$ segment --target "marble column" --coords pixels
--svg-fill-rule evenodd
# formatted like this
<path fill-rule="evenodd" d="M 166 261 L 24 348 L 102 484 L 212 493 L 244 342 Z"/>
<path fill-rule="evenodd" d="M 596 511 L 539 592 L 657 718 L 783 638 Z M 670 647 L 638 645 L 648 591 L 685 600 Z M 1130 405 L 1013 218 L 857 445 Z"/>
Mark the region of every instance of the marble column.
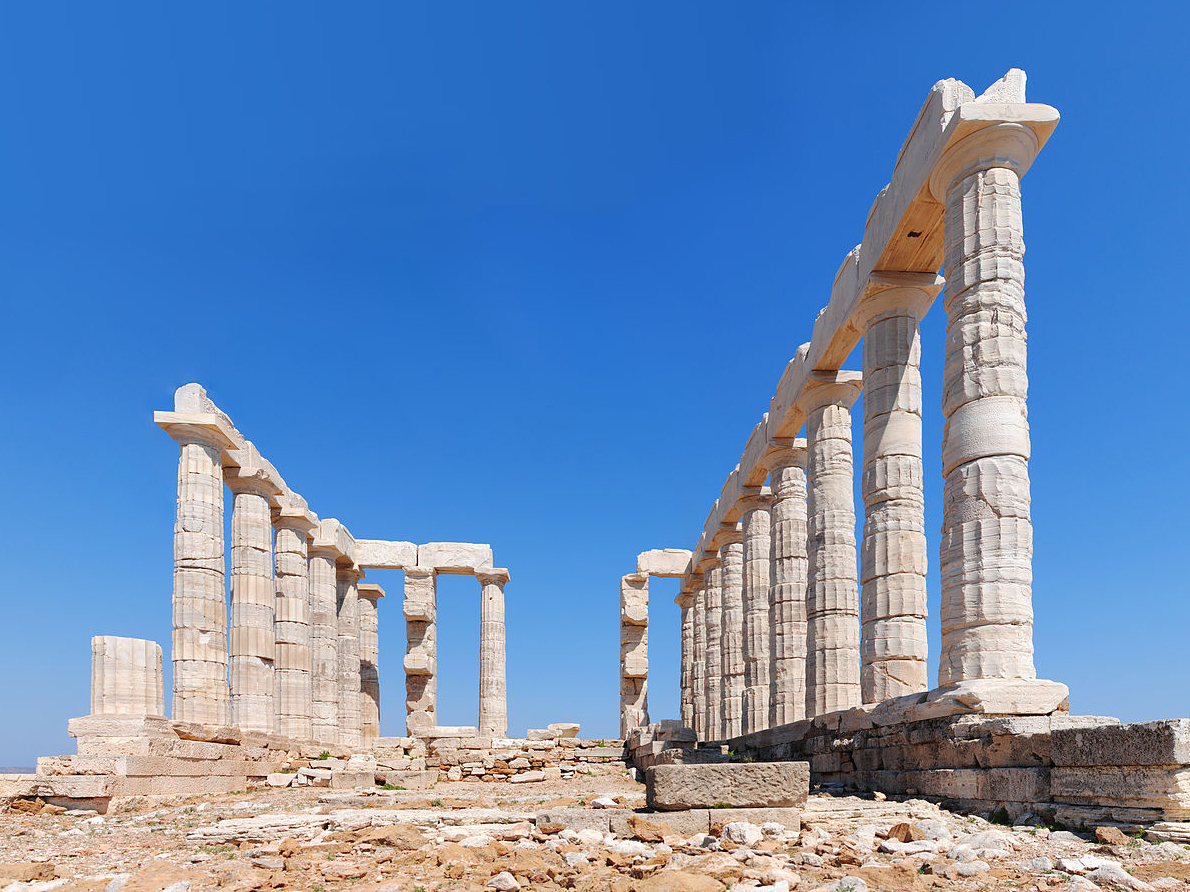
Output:
<path fill-rule="evenodd" d="M 621 581 L 621 711 L 620 736 L 625 739 L 631 731 L 649 723 L 647 699 L 648 652 L 648 574 L 626 574 Z"/>
<path fill-rule="evenodd" d="M 750 733 L 768 728 L 770 709 L 770 634 L 769 617 L 771 494 L 766 486 L 759 492 L 746 494 L 739 502 L 743 535 L 743 586 L 742 590 L 744 683 L 742 703 L 742 733 Z"/>
<path fill-rule="evenodd" d="M 353 565 L 342 565 L 336 569 L 337 642 L 337 680 L 338 744 L 357 749 L 362 747 L 360 620 L 358 584 L 364 573 Z"/>
<path fill-rule="evenodd" d="M 711 741 L 723 739 L 722 706 L 723 683 L 722 666 L 722 569 L 720 560 L 716 557 L 713 562 L 704 572 L 705 630 L 705 661 L 704 665 L 705 701 L 704 738 Z"/>
<path fill-rule="evenodd" d="M 413 737 L 419 732 L 437 726 L 436 699 L 436 574 L 432 569 L 405 568 L 403 612 L 406 620 L 407 648 L 404 663 L 406 678 L 407 733 Z"/>
<path fill-rule="evenodd" d="M 861 375 L 851 372 L 821 373 L 802 390 L 807 417 L 808 513 L 807 531 L 809 575 L 807 594 L 807 715 L 811 717 L 860 705 L 859 608 L 853 492 L 853 465 L 850 408 L 861 392 Z"/>
<path fill-rule="evenodd" d="M 246 462 L 242 467 L 226 469 L 226 482 L 233 495 L 231 534 L 231 564 L 229 656 L 230 717 L 232 726 L 248 732 L 271 733 L 275 730 L 274 711 L 275 612 L 276 590 L 273 575 L 273 533 L 270 502 L 281 490 L 259 467 Z"/>
<path fill-rule="evenodd" d="M 693 633 L 693 598 L 688 592 L 677 596 L 675 603 L 680 607 L 680 670 L 679 674 L 680 690 L 680 713 L 682 725 L 692 729 L 693 723 L 692 667 L 694 656 Z"/>
<path fill-rule="evenodd" d="M 369 751 L 374 748 L 376 739 L 380 736 L 380 683 L 378 669 L 379 648 L 378 643 L 378 600 L 385 595 L 384 588 L 375 584 L 359 583 L 357 587 L 359 614 L 360 697 L 362 750 Z"/>
<path fill-rule="evenodd" d="M 944 202 L 945 309 L 947 316 L 942 405 L 945 422 L 942 450 L 944 483 L 941 555 L 941 624 L 940 685 L 981 678 L 1035 679 L 1032 633 L 1032 535 L 1029 474 L 1030 434 L 1027 420 L 1026 311 L 1024 299 L 1023 232 L 1019 177 L 1039 150 L 1034 130 L 1016 123 L 996 123 L 967 135 L 949 148 L 931 173 L 930 188 L 935 198 Z"/>
<path fill-rule="evenodd" d="M 743 530 L 738 524 L 721 536 L 719 551 L 722 571 L 721 656 L 722 683 L 721 706 L 722 735 L 724 739 L 734 738 L 742 733 L 743 694 L 744 686 L 743 631 Z"/>
<path fill-rule="evenodd" d="M 703 739 L 706 732 L 705 724 L 706 712 L 706 677 L 705 673 L 706 653 L 706 605 L 704 584 L 700 579 L 696 578 L 690 581 L 690 590 L 692 601 L 692 661 L 690 670 L 691 704 L 691 725 L 699 739 Z"/>
<path fill-rule="evenodd" d="M 177 512 L 174 541 L 173 618 L 172 648 L 173 678 L 173 720 L 226 726 L 230 720 L 227 668 L 228 660 L 224 530 L 223 451 L 233 447 L 232 440 L 215 415 L 158 413 L 159 422 L 180 445 Z M 189 420 L 177 423 L 160 421 L 165 417 Z"/>
<path fill-rule="evenodd" d="M 922 458 L 922 414 L 919 325 L 943 282 L 933 274 L 873 273 L 853 320 L 863 336 L 863 463 L 861 488 L 864 504 L 864 526 L 860 552 L 861 612 L 861 701 L 870 704 L 927 689 L 926 569 L 927 565 Z"/>
<path fill-rule="evenodd" d="M 276 657 L 274 664 L 274 697 L 276 732 L 281 736 L 300 741 L 312 740 L 311 704 L 312 700 L 309 604 L 310 597 L 308 536 L 317 526 L 317 520 L 300 497 L 290 495 L 280 497 L 280 509 L 274 520 L 275 583 L 276 587 L 275 620 Z"/>
<path fill-rule="evenodd" d="M 497 568 L 477 572 L 481 588 L 480 617 L 479 716 L 479 733 L 481 737 L 507 737 L 506 638 L 504 588 L 510 577 L 507 569 Z"/>
<path fill-rule="evenodd" d="M 770 728 L 805 718 L 806 697 L 807 585 L 808 574 L 807 531 L 806 440 L 799 439 L 776 445 L 766 460 L 772 493 L 770 555 L 771 576 L 769 593 L 771 674 L 770 687 Z"/>
<path fill-rule="evenodd" d="M 321 744 L 338 743 L 338 642 L 336 559 L 338 552 L 319 535 L 308 548 L 309 560 L 309 620 L 311 675 L 311 739 Z"/>
<path fill-rule="evenodd" d="M 163 663 L 162 648 L 155 641 L 111 636 L 92 637 L 91 715 L 122 715 L 126 714 L 164 716 Z"/>

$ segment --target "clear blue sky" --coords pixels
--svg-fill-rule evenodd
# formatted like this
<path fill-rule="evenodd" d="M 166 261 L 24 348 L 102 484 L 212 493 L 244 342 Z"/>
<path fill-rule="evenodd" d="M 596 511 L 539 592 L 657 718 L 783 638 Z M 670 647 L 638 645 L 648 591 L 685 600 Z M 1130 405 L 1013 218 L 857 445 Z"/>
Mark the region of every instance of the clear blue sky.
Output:
<path fill-rule="evenodd" d="M 88 711 L 89 637 L 100 632 L 169 641 L 176 446 L 151 421 L 181 383 L 199 380 L 322 516 L 338 516 L 359 537 L 487 541 L 506 567 L 511 730 L 576 719 L 592 736 L 617 732 L 618 580 L 642 548 L 694 545 L 707 512 L 796 346 L 804 340 L 931 84 L 952 75 L 981 90 L 1014 65 L 1027 69 L 1029 98 L 1057 106 L 1064 120 L 1024 182 L 1033 454 L 1036 637 L 1038 674 L 1070 683 L 1075 711 L 1137 719 L 1190 714 L 1186 553 L 1185 277 L 1188 15 L 1144 4 L 847 5 L 660 3 L 82 3 L 0 2 L 0 404 L 7 434 L 0 439 L 0 766 L 73 750 L 64 722 Z M 471 725 L 477 711 L 478 603 L 474 580 L 447 579 L 440 588 L 440 721 Z M 932 649 L 937 653 L 941 308 L 924 325 Z M 651 703 L 655 718 L 677 715 L 677 583 L 654 584 Z M 403 732 L 399 572 L 371 574 L 391 591 L 380 612 L 385 733 Z"/>

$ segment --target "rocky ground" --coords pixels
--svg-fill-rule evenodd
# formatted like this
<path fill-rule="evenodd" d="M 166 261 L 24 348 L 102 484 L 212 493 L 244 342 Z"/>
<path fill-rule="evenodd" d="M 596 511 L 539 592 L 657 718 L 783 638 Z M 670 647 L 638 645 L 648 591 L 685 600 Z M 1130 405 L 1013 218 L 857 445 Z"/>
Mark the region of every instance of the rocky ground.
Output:
<path fill-rule="evenodd" d="M 643 807 L 644 788 L 622 772 L 608 769 L 606 773 L 536 784 L 441 783 L 429 791 L 336 792 L 323 789 L 257 790 L 165 802 L 125 801 L 106 814 L 19 810 L 0 815 L 0 891 L 80 890 L 197 892 L 204 889 L 417 892 L 510 889 L 641 892 L 763 889 L 844 892 L 872 890 L 990 889 L 1074 892 L 1121 889 L 1190 890 L 1190 847 L 1105 833 L 1102 840 L 1039 827 L 1004 827 L 947 812 L 920 800 L 903 803 L 816 794 L 810 798 L 799 832 L 777 825 L 727 824 L 720 836 L 683 837 L 652 820 L 634 820 L 631 838 L 533 825 L 538 810 L 591 804 Z"/>

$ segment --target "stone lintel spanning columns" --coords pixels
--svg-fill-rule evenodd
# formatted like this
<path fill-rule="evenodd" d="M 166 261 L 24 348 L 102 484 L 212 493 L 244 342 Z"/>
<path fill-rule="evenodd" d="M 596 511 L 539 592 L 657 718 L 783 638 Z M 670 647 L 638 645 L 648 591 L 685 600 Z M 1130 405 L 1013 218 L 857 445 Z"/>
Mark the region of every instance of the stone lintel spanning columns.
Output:
<path fill-rule="evenodd" d="M 705 642 L 704 659 L 704 705 L 703 738 L 709 741 L 724 739 L 721 713 L 723 684 L 722 677 L 722 568 L 718 556 L 708 549 L 708 558 L 705 562 L 703 594 L 705 625 L 704 636 Z"/>
<path fill-rule="evenodd" d="M 756 490 L 748 489 L 739 501 L 743 534 L 743 586 L 742 590 L 744 686 L 742 700 L 742 734 L 767 729 L 770 715 L 770 612 L 769 608 L 771 529 L 770 515 L 772 496 L 768 486 Z"/>
<path fill-rule="evenodd" d="M 940 685 L 987 678 L 1034 679 L 1031 591 L 1032 535 L 1029 474 L 1030 436 L 1027 419 L 1026 318 L 1023 263 L 1024 245 L 1019 180 L 1036 155 L 1045 134 L 1034 121 L 985 123 L 950 144 L 929 177 L 933 197 L 944 204 L 945 307 L 947 322 L 942 404 L 945 421 L 942 450 L 944 485 L 941 554 L 941 624 Z"/>
<path fill-rule="evenodd" d="M 693 729 L 693 690 L 692 683 L 694 654 L 693 633 L 694 614 L 693 609 L 694 597 L 692 593 L 680 592 L 675 598 L 675 603 L 681 610 L 680 629 L 680 670 L 679 674 L 680 692 L 680 715 L 683 726 Z"/>
<path fill-rule="evenodd" d="M 477 578 L 481 585 L 480 620 L 480 661 L 478 730 L 481 737 L 505 737 L 507 733 L 506 629 L 505 620 L 504 586 L 510 579 L 509 570 L 502 568 L 477 571 Z"/>
<path fill-rule="evenodd" d="M 856 372 L 815 373 L 802 392 L 807 414 L 808 513 L 807 530 L 809 574 L 807 593 L 807 716 L 812 716 L 860 705 L 859 613 L 853 492 L 853 465 L 850 409 L 862 389 L 862 375 Z"/>
<path fill-rule="evenodd" d="M 771 657 L 769 727 L 775 727 L 805 718 L 806 698 L 807 585 L 808 573 L 807 536 L 806 440 L 783 439 L 774 442 L 763 460 L 770 475 L 772 498 L 770 532 L 769 653 Z"/>
<path fill-rule="evenodd" d="M 701 740 L 705 735 L 706 701 L 705 678 L 706 648 L 706 613 L 705 586 L 701 574 L 690 578 L 687 584 L 691 603 L 690 607 L 692 622 L 691 638 L 692 650 L 690 668 L 691 717 L 689 724 Z"/>
<path fill-rule="evenodd" d="M 742 734 L 743 696 L 744 687 L 743 630 L 744 537 L 742 526 L 737 522 L 734 526 L 723 531 L 718 538 L 722 573 L 721 592 L 722 603 L 720 632 L 722 685 L 721 699 L 721 731 L 724 738 L 733 738 Z"/>
<path fill-rule="evenodd" d="M 861 600 L 861 699 L 866 704 L 926 690 L 927 627 L 925 507 L 922 464 L 922 415 L 919 325 L 942 286 L 944 279 L 933 274 L 907 273 L 873 273 L 852 318 L 863 336 L 863 465 L 861 483 L 865 512 L 860 566 Z"/>
<path fill-rule="evenodd" d="M 180 444 L 177 509 L 174 540 L 173 627 L 171 656 L 173 664 L 173 720 L 225 726 L 229 720 L 227 670 L 227 625 L 224 534 L 223 452 L 235 446 L 234 433 L 223 417 L 209 413 L 155 412 L 155 422 Z"/>
<path fill-rule="evenodd" d="M 163 663 L 163 650 L 155 641 L 111 636 L 97 636 L 92 638 L 91 715 L 141 715 L 164 716 Z"/>
<path fill-rule="evenodd" d="M 378 668 L 379 649 L 378 644 L 378 600 L 384 597 L 385 591 L 380 585 L 368 583 L 358 583 L 360 680 L 361 688 L 361 734 L 363 749 L 368 750 L 374 748 L 375 740 L 380 736 L 380 684 Z"/>
<path fill-rule="evenodd" d="M 648 663 L 648 573 L 632 573 L 621 578 L 621 596 L 620 701 L 621 709 L 620 736 L 625 739 L 633 730 L 648 724 L 647 689 Z"/>
<path fill-rule="evenodd" d="M 342 746 L 362 747 L 362 721 L 361 710 L 362 688 L 360 642 L 359 581 L 365 574 L 352 564 L 339 564 L 336 569 L 337 643 L 338 741 Z"/>
<path fill-rule="evenodd" d="M 275 613 L 274 705 L 276 733 L 295 740 L 312 740 L 311 711 L 310 583 L 309 569 L 308 537 L 318 526 L 319 521 L 300 496 L 291 493 L 278 497 L 279 507 L 273 517 L 276 600 Z"/>
<path fill-rule="evenodd" d="M 308 547 L 309 561 L 309 624 L 311 667 L 311 712 L 312 740 L 321 743 L 339 743 L 338 616 L 337 562 L 350 565 L 350 556 L 345 553 L 349 546 L 342 525 L 332 517 L 320 521 L 318 529 Z"/>
<path fill-rule="evenodd" d="M 437 725 L 436 700 L 436 575 L 433 569 L 407 567 L 405 571 L 403 612 L 406 621 L 407 647 L 405 658 L 407 733 L 412 735 Z"/>

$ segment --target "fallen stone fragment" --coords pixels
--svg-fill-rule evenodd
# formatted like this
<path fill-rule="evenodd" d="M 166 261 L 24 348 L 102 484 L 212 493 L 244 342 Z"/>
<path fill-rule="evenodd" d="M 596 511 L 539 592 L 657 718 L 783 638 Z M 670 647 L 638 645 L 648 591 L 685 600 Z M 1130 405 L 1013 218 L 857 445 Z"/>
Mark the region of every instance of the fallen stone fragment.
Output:
<path fill-rule="evenodd" d="M 490 878 L 484 886 L 506 892 L 514 892 L 521 889 L 521 885 L 511 873 L 506 871 L 503 871 Z"/>
<path fill-rule="evenodd" d="M 759 826 L 746 822 L 734 822 L 724 825 L 722 835 L 726 839 L 737 845 L 751 848 L 759 844 L 764 838 L 763 832 Z"/>
<path fill-rule="evenodd" d="M 1100 842 L 1107 845 L 1125 845 L 1131 840 L 1119 827 L 1108 825 L 1096 827 L 1095 831 L 1096 839 Z"/>
<path fill-rule="evenodd" d="M 887 838 L 902 843 L 908 843 L 927 839 L 926 833 L 919 827 L 913 824 L 906 822 L 901 822 L 893 826 L 888 832 Z"/>
<path fill-rule="evenodd" d="M 770 763 L 680 764 L 653 766 L 646 771 L 647 799 L 649 807 L 662 810 L 726 807 L 799 807 L 805 805 L 809 787 L 809 764 L 804 762 L 775 762 Z"/>
<path fill-rule="evenodd" d="M 1118 863 L 1109 861 L 1104 863 L 1090 872 L 1086 877 L 1101 887 L 1135 890 L 1139 892 L 1152 892 L 1153 886 L 1131 875 Z"/>
<path fill-rule="evenodd" d="M 634 888 L 639 892 L 723 892 L 726 887 L 722 882 L 712 877 L 680 870 L 663 869 L 648 877 L 635 883 Z"/>

